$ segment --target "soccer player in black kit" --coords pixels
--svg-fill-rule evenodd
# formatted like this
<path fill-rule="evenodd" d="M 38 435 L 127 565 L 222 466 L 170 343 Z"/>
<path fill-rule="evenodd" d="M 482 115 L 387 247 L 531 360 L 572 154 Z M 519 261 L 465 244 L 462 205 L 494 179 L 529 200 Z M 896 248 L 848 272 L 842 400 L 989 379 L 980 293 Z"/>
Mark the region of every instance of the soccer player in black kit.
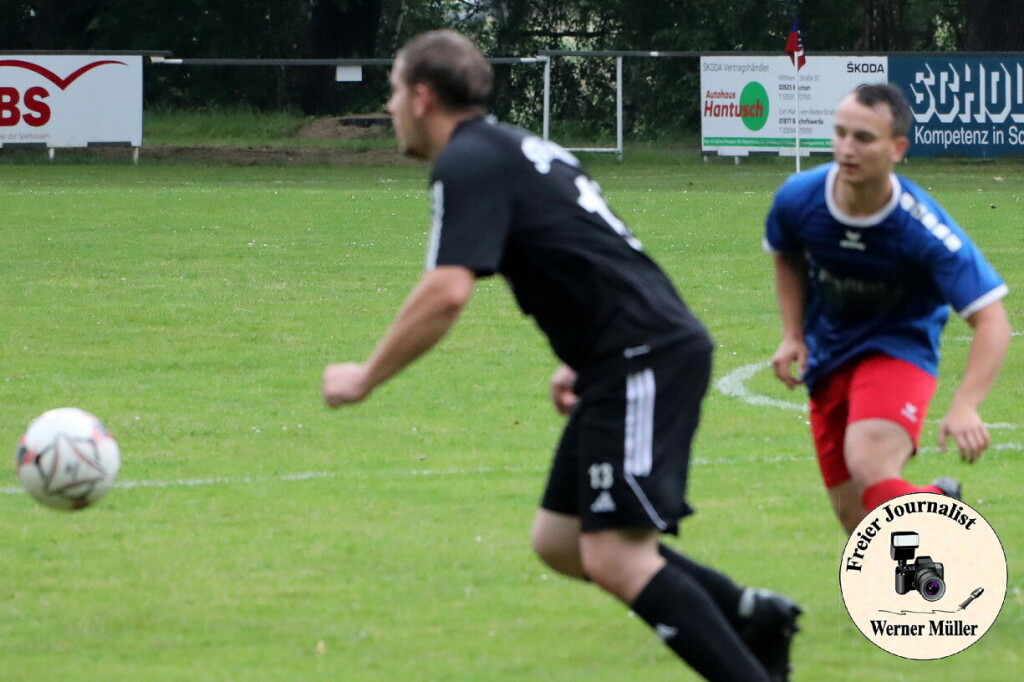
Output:
<path fill-rule="evenodd" d="M 331 408 L 358 402 L 433 346 L 449 331 L 471 296 L 477 278 L 499 273 L 507 280 L 522 311 L 533 317 L 563 364 L 553 374 L 550 394 L 557 410 L 569 416 L 532 529 L 532 546 L 542 560 L 563 575 L 591 581 L 623 602 L 651 626 L 669 647 L 706 679 L 739 682 L 788 679 L 790 646 L 800 608 L 779 594 L 737 586 L 731 579 L 678 553 L 660 542 L 661 533 L 676 533 L 679 520 L 692 512 L 685 499 L 690 449 L 711 371 L 712 342 L 702 324 L 688 309 L 663 271 L 643 252 L 642 245 L 612 211 L 573 155 L 535 136 L 484 117 L 493 79 L 489 63 L 468 39 L 450 30 L 418 35 L 398 53 L 391 74 L 392 94 L 388 104 L 399 144 L 405 154 L 434 161 L 430 185 L 433 213 L 425 273 L 366 362 L 328 365 L 323 377 L 323 398 Z"/>

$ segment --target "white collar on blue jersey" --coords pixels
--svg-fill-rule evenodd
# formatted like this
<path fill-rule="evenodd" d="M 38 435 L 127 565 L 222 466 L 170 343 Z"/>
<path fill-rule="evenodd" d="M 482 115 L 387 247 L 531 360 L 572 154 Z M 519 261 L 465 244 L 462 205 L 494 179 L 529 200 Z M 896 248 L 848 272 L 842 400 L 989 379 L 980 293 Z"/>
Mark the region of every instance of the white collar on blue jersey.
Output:
<path fill-rule="evenodd" d="M 890 199 L 879 211 L 869 216 L 859 217 L 850 216 L 841 211 L 835 201 L 834 194 L 835 181 L 839 168 L 838 164 L 833 162 L 827 174 L 825 190 L 827 208 L 834 219 L 843 224 L 852 227 L 865 228 L 877 225 L 883 221 L 898 205 L 902 191 L 898 178 L 893 172 L 889 176 L 892 192 Z"/>

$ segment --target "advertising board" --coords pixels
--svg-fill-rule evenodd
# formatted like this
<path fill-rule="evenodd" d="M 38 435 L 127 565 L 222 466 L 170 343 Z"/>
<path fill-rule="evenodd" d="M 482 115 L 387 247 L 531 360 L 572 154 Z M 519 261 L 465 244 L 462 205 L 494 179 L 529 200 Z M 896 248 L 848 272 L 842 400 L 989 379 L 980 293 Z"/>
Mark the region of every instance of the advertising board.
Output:
<path fill-rule="evenodd" d="M 787 156 L 795 156 L 797 149 L 797 128 L 799 124 L 799 151 L 803 157 L 812 152 L 830 152 L 835 107 L 841 97 L 861 83 L 887 81 L 888 57 L 821 56 L 809 58 L 798 73 L 786 55 L 776 57 L 736 56 L 701 57 L 701 74 L 702 151 L 729 156 L 745 156 L 752 152 L 772 152 Z"/>
<path fill-rule="evenodd" d="M 0 146 L 15 144 L 39 144 L 51 148 L 82 147 L 98 143 L 123 144 L 138 147 L 142 144 L 142 56 L 50 55 L 0 55 Z"/>
<path fill-rule="evenodd" d="M 1017 56 L 990 56 L 894 56 L 889 58 L 891 70 L 889 81 L 902 88 L 914 113 L 914 122 L 910 138 L 909 156 L 954 155 L 976 157 L 994 157 L 1024 153 L 1024 58 Z"/>

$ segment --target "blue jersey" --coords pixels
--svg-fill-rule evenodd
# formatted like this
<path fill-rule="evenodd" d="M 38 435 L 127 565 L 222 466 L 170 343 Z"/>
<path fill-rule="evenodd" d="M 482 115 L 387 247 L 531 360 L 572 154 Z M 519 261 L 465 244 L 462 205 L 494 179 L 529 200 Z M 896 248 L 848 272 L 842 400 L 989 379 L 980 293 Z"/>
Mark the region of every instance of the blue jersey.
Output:
<path fill-rule="evenodd" d="M 869 217 L 845 216 L 835 204 L 833 190 L 838 167 L 834 162 L 791 177 L 780 187 L 767 217 L 764 245 L 769 252 L 804 255 L 808 265 L 807 296 L 804 313 L 804 330 L 809 356 L 804 382 L 813 393 L 815 382 L 850 360 L 873 351 L 907 361 L 936 376 L 938 367 L 940 336 L 951 306 L 964 318 L 1006 295 L 1008 289 L 1000 277 L 953 219 L 919 187 L 904 178 L 891 174 L 892 198 L 882 210 Z"/>

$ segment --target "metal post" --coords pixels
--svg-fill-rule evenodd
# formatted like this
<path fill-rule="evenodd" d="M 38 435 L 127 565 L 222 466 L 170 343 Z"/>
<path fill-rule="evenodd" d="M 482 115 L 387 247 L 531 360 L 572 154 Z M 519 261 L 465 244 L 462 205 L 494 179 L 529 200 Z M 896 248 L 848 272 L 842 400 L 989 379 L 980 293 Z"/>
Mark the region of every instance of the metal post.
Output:
<path fill-rule="evenodd" d="M 620 161 L 623 157 L 623 60 L 622 56 L 616 56 L 616 99 L 617 125 L 616 150 Z"/>
<path fill-rule="evenodd" d="M 799 58 L 793 58 L 795 68 L 796 80 L 796 114 L 795 119 L 796 123 L 795 134 L 795 169 L 797 173 L 801 172 L 801 144 L 800 113 L 801 109 L 800 102 L 800 75 L 799 77 L 800 63 Z"/>
<path fill-rule="evenodd" d="M 550 116 L 550 88 L 551 66 L 551 58 L 544 56 L 544 69 L 543 80 L 544 84 L 543 97 L 543 138 L 546 142 L 549 138 Z"/>

